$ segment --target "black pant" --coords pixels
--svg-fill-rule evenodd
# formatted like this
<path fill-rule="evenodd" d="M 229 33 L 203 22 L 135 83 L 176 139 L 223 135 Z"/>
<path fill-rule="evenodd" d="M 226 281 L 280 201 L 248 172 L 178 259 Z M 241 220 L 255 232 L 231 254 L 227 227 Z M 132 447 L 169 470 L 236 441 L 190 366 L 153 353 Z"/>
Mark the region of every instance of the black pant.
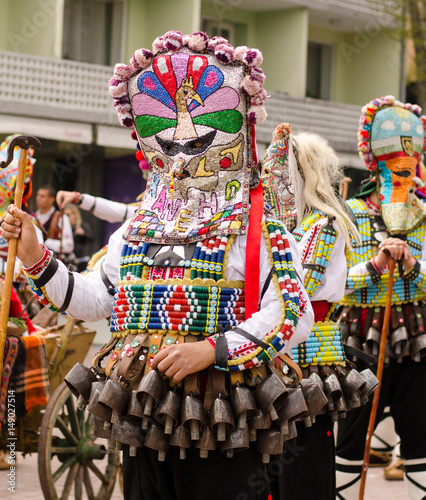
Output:
<path fill-rule="evenodd" d="M 401 440 L 401 456 L 406 459 L 426 458 L 426 361 L 415 362 L 406 357 L 401 364 L 393 360 L 384 369 L 378 409 L 375 426 L 380 422 L 383 411 L 386 406 L 390 406 L 390 411 L 395 423 L 395 429 Z M 363 460 L 365 443 L 373 395 L 371 395 L 369 403 L 360 408 L 351 411 L 347 414 L 347 418 L 339 421 L 338 435 L 336 450 L 338 456 L 350 460 Z M 364 368 L 360 366 L 359 370 Z"/>
<path fill-rule="evenodd" d="M 268 471 L 272 500 L 334 500 L 336 496 L 335 487 L 335 451 L 333 429 L 333 425 L 328 415 L 324 414 L 316 417 L 316 423 L 311 427 L 307 428 L 303 422 L 296 422 L 298 434 L 296 438 L 285 443 L 283 454 L 272 457 L 268 467 Z"/>
<path fill-rule="evenodd" d="M 251 449 L 247 451 L 236 453 L 233 458 L 227 458 L 225 454 L 218 451 L 210 452 L 208 458 L 204 459 L 199 457 L 199 450 L 195 449 L 187 450 L 187 457 L 184 461 L 179 458 L 179 448 L 171 447 L 164 462 L 159 462 L 157 458 L 157 452 L 147 448 L 139 448 L 136 458 L 128 456 L 128 447 L 125 445 L 123 452 L 123 474 L 124 496 L 125 500 L 267 500 L 269 492 L 269 487 L 265 469 L 261 462 L 260 456 Z"/>

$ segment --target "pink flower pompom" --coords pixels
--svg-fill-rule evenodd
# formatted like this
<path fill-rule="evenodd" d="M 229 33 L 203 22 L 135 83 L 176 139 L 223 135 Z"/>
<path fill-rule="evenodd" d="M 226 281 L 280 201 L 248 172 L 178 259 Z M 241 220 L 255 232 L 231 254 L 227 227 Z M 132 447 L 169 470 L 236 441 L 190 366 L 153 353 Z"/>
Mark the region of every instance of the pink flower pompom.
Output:
<path fill-rule="evenodd" d="M 268 96 L 266 90 L 262 88 L 261 89 L 256 95 L 251 96 L 250 102 L 252 106 L 262 106 L 266 101 Z"/>
<path fill-rule="evenodd" d="M 114 77 L 118 80 L 125 81 L 129 79 L 133 71 L 131 67 L 127 65 L 122 63 L 119 63 L 115 65 L 114 70 Z"/>
<path fill-rule="evenodd" d="M 221 62 L 225 64 L 227 64 L 233 61 L 234 59 L 234 50 L 233 46 L 227 43 L 217 45 L 214 49 L 214 53 L 217 59 Z"/>
<path fill-rule="evenodd" d="M 267 114 L 266 109 L 262 106 L 253 106 L 248 109 L 247 114 L 247 119 L 249 124 L 260 124 L 264 122 L 267 116 Z"/>
<path fill-rule="evenodd" d="M 147 161 L 144 159 L 139 162 L 139 166 L 142 171 L 146 171 L 150 169 L 150 167 Z"/>
<path fill-rule="evenodd" d="M 191 35 L 183 35 L 182 40 L 182 46 L 186 46 L 188 43 L 190 36 Z"/>
<path fill-rule="evenodd" d="M 259 92 L 261 88 L 261 84 L 250 75 L 246 75 L 241 82 L 240 87 L 242 91 L 245 95 L 247 95 L 251 96 L 258 93 Z"/>
<path fill-rule="evenodd" d="M 188 45 L 189 48 L 195 52 L 200 52 L 206 49 L 208 45 L 209 38 L 207 34 L 203 32 L 199 32 L 193 33 L 193 34 L 189 36 Z"/>
<path fill-rule="evenodd" d="M 177 31 L 168 31 L 163 37 L 164 45 L 167 51 L 168 50 L 175 51 L 182 47 L 183 40 L 183 36 L 181 32 Z"/>
<path fill-rule="evenodd" d="M 118 112 L 122 113 L 131 111 L 131 107 L 130 102 L 128 98 L 124 98 L 122 99 L 114 99 L 114 103 L 113 104 L 117 111 Z"/>
<path fill-rule="evenodd" d="M 125 110 L 118 110 L 117 112 L 118 118 L 121 124 L 126 127 L 129 128 L 134 126 L 133 118 L 130 112 Z"/>
<path fill-rule="evenodd" d="M 208 49 L 214 51 L 215 47 L 222 44 L 228 44 L 228 40 L 220 36 L 216 36 L 212 38 L 211 38 L 208 43 Z"/>
<path fill-rule="evenodd" d="M 110 81 L 109 84 L 109 92 L 111 96 L 115 98 L 119 98 L 125 96 L 127 96 L 128 90 L 128 82 L 119 80 L 113 77 Z"/>
<path fill-rule="evenodd" d="M 253 68 L 250 73 L 250 76 L 256 80 L 262 85 L 264 84 L 266 77 L 263 71 L 259 68 Z"/>
<path fill-rule="evenodd" d="M 135 70 L 140 69 L 144 69 L 151 64 L 152 60 L 153 60 L 154 56 L 153 52 L 143 48 L 136 51 L 135 52 L 130 63 L 133 64 L 133 59 L 135 62 Z"/>
<path fill-rule="evenodd" d="M 239 61 L 242 61 L 245 53 L 248 49 L 249 50 L 247 46 L 239 46 L 235 48 L 234 53 L 235 59 Z"/>
<path fill-rule="evenodd" d="M 152 45 L 153 53 L 156 54 L 157 54 L 164 51 L 165 49 L 163 38 L 161 35 L 154 40 Z"/>
<path fill-rule="evenodd" d="M 261 65 L 263 61 L 263 57 L 261 52 L 257 49 L 248 49 L 245 53 L 243 59 L 243 61 L 247 66 L 252 67 L 257 67 Z"/>

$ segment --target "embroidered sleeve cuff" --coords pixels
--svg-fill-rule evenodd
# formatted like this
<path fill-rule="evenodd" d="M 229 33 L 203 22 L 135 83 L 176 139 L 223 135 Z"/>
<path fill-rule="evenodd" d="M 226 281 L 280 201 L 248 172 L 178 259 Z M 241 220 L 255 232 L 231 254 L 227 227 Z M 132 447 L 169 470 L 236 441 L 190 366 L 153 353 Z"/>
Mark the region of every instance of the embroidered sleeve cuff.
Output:
<path fill-rule="evenodd" d="M 374 256 L 370 261 L 370 262 L 378 274 L 382 275 L 383 274 L 382 271 L 377 265 Z"/>
<path fill-rule="evenodd" d="M 417 259 L 415 264 L 409 271 L 405 272 L 403 278 L 406 280 L 413 281 L 419 276 L 421 267 L 420 264 L 420 263 Z"/>
<path fill-rule="evenodd" d="M 381 278 L 381 273 L 372 261 L 370 261 L 366 264 L 366 268 L 371 278 L 372 282 L 376 284 L 376 283 L 380 282 Z"/>
<path fill-rule="evenodd" d="M 44 251 L 43 257 L 36 263 L 32 266 L 28 268 L 23 267 L 23 270 L 26 275 L 37 278 L 45 271 L 49 264 L 53 256 L 53 252 L 49 250 L 43 245 L 41 245 Z"/>
<path fill-rule="evenodd" d="M 211 336 L 206 338 L 206 339 L 214 348 L 216 347 L 216 343 L 218 336 L 219 335 L 215 335 Z"/>

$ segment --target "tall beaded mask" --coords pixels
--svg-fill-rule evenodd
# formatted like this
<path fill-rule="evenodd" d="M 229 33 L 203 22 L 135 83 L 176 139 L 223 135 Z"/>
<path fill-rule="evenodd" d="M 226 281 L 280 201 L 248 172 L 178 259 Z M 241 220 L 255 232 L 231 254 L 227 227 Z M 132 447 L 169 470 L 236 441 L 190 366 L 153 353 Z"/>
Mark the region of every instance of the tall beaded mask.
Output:
<path fill-rule="evenodd" d="M 391 235 L 402 235 L 408 233 L 426 219 L 426 211 L 423 204 L 417 197 L 415 193 L 419 183 L 423 183 L 418 176 L 420 161 L 425 149 L 425 131 L 426 117 L 421 114 L 420 106 L 400 102 L 390 95 L 373 100 L 363 108 L 360 123 L 358 137 L 358 149 L 361 157 L 364 161 L 367 169 L 376 173 L 380 208 L 384 222 Z"/>
<path fill-rule="evenodd" d="M 261 69 L 262 55 L 258 50 L 245 47 L 234 48 L 222 37 L 209 38 L 205 33 L 199 32 L 187 36 L 175 31 L 171 31 L 153 41 L 153 50 L 139 49 L 134 53 L 129 65 L 117 64 L 109 87 L 120 122 L 127 127 L 134 127 L 142 152 L 151 169 L 150 181 L 142 201 L 124 237 L 131 241 L 149 241 L 155 243 L 190 243 L 215 235 L 242 234 L 246 231 L 249 208 L 249 196 L 251 169 L 255 167 L 252 152 L 254 124 L 263 122 L 267 115 L 263 107 L 267 96 L 263 86 L 265 77 Z"/>

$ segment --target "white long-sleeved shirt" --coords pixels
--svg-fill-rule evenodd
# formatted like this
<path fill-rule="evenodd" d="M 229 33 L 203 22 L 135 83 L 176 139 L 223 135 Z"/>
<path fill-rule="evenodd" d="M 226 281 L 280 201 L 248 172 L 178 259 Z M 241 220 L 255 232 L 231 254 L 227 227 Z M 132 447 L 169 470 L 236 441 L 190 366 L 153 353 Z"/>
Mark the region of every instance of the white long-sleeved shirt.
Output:
<path fill-rule="evenodd" d="M 92 211 L 93 215 L 98 218 L 113 223 L 119 222 L 123 223 L 127 219 L 132 217 L 137 207 L 136 203 L 129 205 L 99 197 L 96 197 L 85 193 L 81 195 L 81 202 L 79 206 L 82 209 L 86 211 Z"/>
<path fill-rule="evenodd" d="M 108 293 L 98 270 L 85 276 L 74 273 L 75 282 L 73 294 L 66 314 L 71 317 L 88 321 L 96 321 L 111 315 L 114 302 L 113 297 Z M 282 305 L 275 285 L 272 280 L 261 300 L 260 309 L 249 319 L 241 323 L 239 327 L 253 335 L 260 340 L 273 331 L 281 323 L 283 314 Z M 293 346 L 307 339 L 312 329 L 314 318 L 312 307 L 302 284 L 298 281 L 301 301 L 303 305 L 296 331 L 285 345 L 283 352 L 289 352 Z M 236 237 L 230 249 L 226 263 L 225 276 L 227 280 L 244 280 L 247 236 L 241 235 Z M 112 284 L 116 286 L 119 280 L 119 262 L 124 241 L 122 236 L 129 222 L 127 222 L 110 237 L 107 255 L 103 265 L 105 272 Z M 60 307 L 64 300 L 68 285 L 68 270 L 60 261 L 58 270 L 44 287 L 50 302 Z M 249 349 L 257 347 L 242 336 L 236 332 L 230 331 L 226 333 L 229 351 L 232 357 L 239 357 Z M 260 252 L 260 270 L 259 293 L 260 295 L 271 268 L 269 257 L 264 239 L 262 237 Z M 288 237 L 294 265 L 297 275 L 302 277 L 302 267 L 297 254 L 296 242 L 288 232 Z"/>
<path fill-rule="evenodd" d="M 47 238 L 44 243 L 47 248 L 58 254 L 61 252 L 64 254 L 69 254 L 73 252 L 74 248 L 74 239 L 71 224 L 67 215 L 63 214 L 58 221 L 58 228 L 62 230 L 62 240 L 50 238 Z M 49 211 L 43 214 L 38 209 L 35 214 L 38 221 L 43 227 L 49 220 L 55 212 L 55 208 L 53 206 Z"/>

